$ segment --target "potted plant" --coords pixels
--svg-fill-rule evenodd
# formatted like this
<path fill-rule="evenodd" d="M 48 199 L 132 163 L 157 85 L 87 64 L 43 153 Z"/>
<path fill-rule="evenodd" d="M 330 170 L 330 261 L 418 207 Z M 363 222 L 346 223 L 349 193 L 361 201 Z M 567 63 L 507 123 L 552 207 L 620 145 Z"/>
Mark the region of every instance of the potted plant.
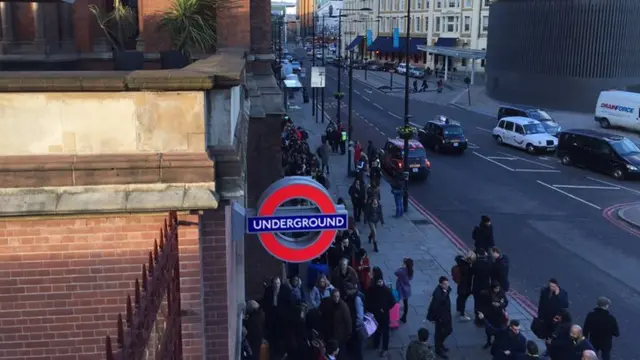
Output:
<path fill-rule="evenodd" d="M 334 92 L 334 97 L 336 100 L 340 100 L 344 97 L 344 93 L 342 92 L 336 92 L 335 94 Z"/>
<path fill-rule="evenodd" d="M 402 125 L 404 126 L 397 127 L 396 130 L 398 134 L 399 137 L 403 139 L 411 139 L 415 136 L 416 132 L 416 128 L 410 125 Z"/>
<path fill-rule="evenodd" d="M 144 68 L 144 53 L 132 50 L 127 50 L 125 44 L 137 33 L 137 16 L 136 12 L 122 2 L 122 0 L 114 0 L 113 9 L 111 12 L 107 12 L 95 5 L 89 5 L 89 9 L 96 19 L 96 20 L 112 47 L 116 70 L 138 70 Z"/>
<path fill-rule="evenodd" d="M 162 68 L 181 68 L 191 63 L 191 57 L 194 52 L 209 53 L 214 52 L 217 40 L 215 8 L 217 0 L 174 0 L 170 8 L 162 15 L 159 25 L 160 29 L 166 31 L 172 39 L 173 46 L 173 50 L 161 53 Z"/>

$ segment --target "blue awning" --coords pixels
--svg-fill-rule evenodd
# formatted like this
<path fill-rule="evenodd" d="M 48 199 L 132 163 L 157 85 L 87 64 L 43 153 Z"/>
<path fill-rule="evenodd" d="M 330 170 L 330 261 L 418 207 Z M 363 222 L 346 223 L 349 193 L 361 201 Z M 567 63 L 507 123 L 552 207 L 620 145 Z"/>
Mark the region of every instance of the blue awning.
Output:
<path fill-rule="evenodd" d="M 406 37 L 399 37 L 399 47 L 395 48 L 393 46 L 393 38 L 388 36 L 378 36 L 374 41 L 368 48 L 369 51 L 377 51 L 389 53 L 404 53 L 406 50 Z M 419 52 L 417 46 L 421 45 L 425 45 L 425 38 L 409 38 L 409 54 L 415 54 Z"/>
<path fill-rule="evenodd" d="M 457 38 L 453 38 L 440 37 L 437 41 L 435 45 L 435 46 L 448 47 L 455 47 L 457 43 Z"/>
<path fill-rule="evenodd" d="M 357 46 L 361 44 L 364 39 L 364 36 L 357 35 L 353 40 L 353 41 L 344 49 L 348 51 L 353 49 Z"/>

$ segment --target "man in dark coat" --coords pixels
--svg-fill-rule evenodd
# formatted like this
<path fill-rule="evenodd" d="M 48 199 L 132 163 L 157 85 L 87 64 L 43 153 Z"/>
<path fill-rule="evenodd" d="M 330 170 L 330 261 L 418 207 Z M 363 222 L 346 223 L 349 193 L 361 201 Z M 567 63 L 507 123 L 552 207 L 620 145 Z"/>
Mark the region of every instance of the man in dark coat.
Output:
<path fill-rule="evenodd" d="M 330 281 L 333 286 L 337 289 L 344 293 L 346 289 L 345 288 L 346 283 L 358 284 L 359 280 L 357 272 L 349 265 L 351 259 L 341 258 L 338 266 L 334 268 L 331 274 Z"/>
<path fill-rule="evenodd" d="M 609 299 L 605 297 L 600 297 L 597 301 L 597 307 L 588 314 L 585 320 L 583 328 L 584 335 L 591 343 L 596 351 L 601 353 L 602 360 L 611 360 L 611 355 L 612 343 L 613 337 L 619 337 L 620 333 L 618 323 L 615 317 L 608 311 L 611 303 Z"/>
<path fill-rule="evenodd" d="M 501 252 L 499 248 L 493 247 L 491 250 L 491 254 L 493 258 L 491 277 L 492 281 L 498 282 L 501 288 L 506 292 L 508 292 L 510 288 L 509 279 L 509 261 L 508 257 Z"/>
<path fill-rule="evenodd" d="M 367 157 L 369 162 L 369 167 L 371 167 L 372 163 L 378 156 L 378 150 L 371 140 L 369 140 L 368 143 L 366 150 Z"/>
<path fill-rule="evenodd" d="M 548 285 L 541 290 L 538 305 L 538 318 L 544 323 L 547 335 L 546 337 L 550 336 L 553 329 L 553 320 L 555 316 L 563 310 L 569 309 L 569 298 L 567 292 L 559 287 L 558 281 L 553 278 L 549 280 Z"/>
<path fill-rule="evenodd" d="M 511 320 L 507 326 L 494 327 L 488 320 L 485 325 L 487 330 L 496 338 L 491 348 L 491 353 L 493 357 L 493 360 L 507 360 L 516 359 L 521 355 L 526 354 L 526 346 L 527 340 L 520 332 L 520 324 L 518 320 Z M 480 312 L 479 318 L 484 319 L 484 315 Z"/>
<path fill-rule="evenodd" d="M 252 300 L 247 303 L 247 305 L 244 322 L 244 326 L 247 330 L 247 334 L 246 339 L 251 350 L 251 355 L 248 357 L 253 360 L 259 360 L 260 348 L 264 339 L 265 314 L 264 313 L 257 302 Z"/>
<path fill-rule="evenodd" d="M 439 278 L 439 283 L 433 292 L 431 302 L 428 308 L 427 319 L 435 324 L 435 334 L 434 338 L 436 355 L 448 360 L 447 351 L 449 350 L 443 343 L 452 332 L 452 319 L 450 294 L 451 290 L 448 279 L 443 276 Z"/>
<path fill-rule="evenodd" d="M 343 354 L 338 356 L 346 356 L 346 344 L 352 332 L 352 324 L 350 311 L 348 306 L 345 301 L 341 299 L 341 291 L 335 288 L 331 293 L 331 297 L 324 299 L 319 307 L 323 323 L 323 335 L 325 339 L 335 340 L 338 344 L 340 349 L 339 353 Z"/>
<path fill-rule="evenodd" d="M 452 274 L 455 282 L 457 280 L 457 287 L 456 310 L 459 313 L 461 321 L 467 321 L 471 320 L 466 314 L 465 307 L 466 309 L 466 302 L 472 291 L 472 285 L 471 262 L 472 261 L 471 257 L 466 257 L 459 255 L 455 258 L 458 274 L 458 279 L 455 278 L 456 275 Z"/>
<path fill-rule="evenodd" d="M 263 298 L 261 302 L 261 306 L 265 313 L 265 320 L 267 339 L 270 345 L 269 349 L 272 355 L 277 356 L 282 355 L 286 348 L 285 345 L 286 338 L 289 331 L 289 321 L 294 306 L 293 296 L 288 285 L 282 283 L 279 277 L 274 277 L 271 282 L 271 285 L 266 288 Z"/>
<path fill-rule="evenodd" d="M 491 262 L 484 248 L 477 249 L 476 258 L 471 267 L 472 277 L 472 292 L 474 299 L 474 309 L 476 316 L 476 324 L 480 326 L 484 323 L 477 318 L 477 313 L 480 311 L 485 311 L 488 305 L 488 295 L 491 284 Z"/>
<path fill-rule="evenodd" d="M 572 318 L 570 314 L 567 310 L 561 310 L 552 320 L 552 333 L 545 341 L 547 348 L 547 352 L 551 360 L 570 360 L 573 352 L 573 343 L 570 335 L 570 331 L 572 324 Z"/>
<path fill-rule="evenodd" d="M 572 342 L 572 350 L 570 356 L 567 360 L 582 360 L 582 354 L 587 350 L 595 351 L 594 350 L 593 346 L 589 340 L 584 337 L 583 331 L 581 327 L 577 325 L 573 325 L 570 330 L 570 335 Z"/>
<path fill-rule="evenodd" d="M 474 241 L 474 246 L 476 250 L 483 249 L 487 252 L 495 245 L 491 220 L 487 215 L 483 215 L 479 224 L 473 230 L 472 234 L 472 238 Z"/>
<path fill-rule="evenodd" d="M 349 189 L 349 195 L 351 199 L 354 212 L 354 218 L 356 222 L 360 221 L 366 202 L 366 188 L 360 179 L 356 179 L 353 183 Z"/>

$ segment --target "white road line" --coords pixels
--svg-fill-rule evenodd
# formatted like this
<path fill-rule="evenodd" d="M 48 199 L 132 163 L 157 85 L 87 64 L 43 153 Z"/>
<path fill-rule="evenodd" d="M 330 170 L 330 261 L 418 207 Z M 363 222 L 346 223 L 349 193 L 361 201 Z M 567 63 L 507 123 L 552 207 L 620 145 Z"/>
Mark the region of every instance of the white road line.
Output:
<path fill-rule="evenodd" d="M 415 127 L 419 128 L 422 127 L 418 124 L 414 122 L 409 122 L 409 124 Z"/>
<path fill-rule="evenodd" d="M 497 152 L 499 153 L 507 156 L 511 156 L 519 160 L 525 161 L 526 162 L 544 167 L 550 169 L 555 169 L 555 167 L 550 165 L 544 164 L 534 161 L 530 160 L 520 157 L 514 156 L 510 154 L 502 152 Z"/>
<path fill-rule="evenodd" d="M 601 210 L 601 207 L 598 206 L 585 200 L 571 194 L 555 187 L 551 185 L 545 183 L 541 181 L 537 180 L 538 183 L 549 188 L 567 196 L 582 203 L 592 207 L 596 209 Z"/>
<path fill-rule="evenodd" d="M 559 170 L 543 169 L 513 169 L 517 172 L 525 172 L 544 173 L 557 173 L 561 172 Z"/>
<path fill-rule="evenodd" d="M 389 111 L 388 110 L 388 114 L 398 119 L 402 119 L 400 116 L 396 115 L 393 113 Z"/>
<path fill-rule="evenodd" d="M 371 101 L 368 97 L 362 96 L 364 100 L 369 101 Z"/>
<path fill-rule="evenodd" d="M 355 90 L 354 91 L 357 95 L 361 95 L 361 93 L 359 91 Z"/>
<path fill-rule="evenodd" d="M 375 104 L 373 105 L 375 106 L 381 110 L 383 110 L 383 107 L 379 106 L 381 105 Z"/>
<path fill-rule="evenodd" d="M 492 130 L 485 129 L 480 127 L 476 127 L 476 129 L 486 132 L 490 133 L 494 133 L 493 132 Z"/>
<path fill-rule="evenodd" d="M 587 189 L 608 190 L 620 190 L 620 188 L 619 187 L 607 186 L 587 186 L 575 185 L 571 185 L 553 184 L 554 187 L 559 188 L 581 189 Z"/>
<path fill-rule="evenodd" d="M 477 155 L 479 157 L 497 165 L 505 169 L 513 172 L 515 170 L 507 166 L 489 158 L 474 151 L 473 154 Z"/>
<path fill-rule="evenodd" d="M 468 147 L 471 149 L 478 149 L 480 148 L 477 144 L 469 142 L 468 143 Z"/>
<path fill-rule="evenodd" d="M 488 159 L 497 160 L 515 160 L 518 158 L 512 157 L 507 157 L 491 156 L 487 156 Z"/>
<path fill-rule="evenodd" d="M 373 91 L 369 89 L 364 89 L 367 93 L 372 94 Z"/>
<path fill-rule="evenodd" d="M 590 177 L 587 177 L 587 179 L 607 185 L 612 186 L 613 186 L 629 191 L 637 195 L 640 195 L 640 191 L 627 187 L 620 185 L 615 184 L 610 182 L 605 181 Z"/>
<path fill-rule="evenodd" d="M 560 159 L 554 157 L 540 156 L 539 155 L 538 159 L 547 161 L 551 161 L 559 163 L 561 162 Z"/>

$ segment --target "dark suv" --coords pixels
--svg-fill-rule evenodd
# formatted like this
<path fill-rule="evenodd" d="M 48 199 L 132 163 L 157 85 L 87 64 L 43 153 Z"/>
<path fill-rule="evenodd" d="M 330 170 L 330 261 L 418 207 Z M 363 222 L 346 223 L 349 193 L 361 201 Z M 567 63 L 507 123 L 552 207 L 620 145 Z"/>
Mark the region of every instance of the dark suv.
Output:
<path fill-rule="evenodd" d="M 498 121 L 505 117 L 519 116 L 533 119 L 539 121 L 550 135 L 556 136 L 561 130 L 560 125 L 544 110 L 523 106 L 501 106 L 498 111 L 498 115 L 497 117 Z"/>
<path fill-rule="evenodd" d="M 379 71 L 389 72 L 393 71 L 394 73 L 396 70 L 396 64 L 393 62 L 385 62 L 380 66 Z"/>
<path fill-rule="evenodd" d="M 584 167 L 591 170 L 607 174 L 619 180 L 634 178 L 640 177 L 640 148 L 628 138 L 596 130 L 584 129 L 563 130 L 559 135 L 557 151 L 558 156 L 564 165 L 575 165 Z"/>
<path fill-rule="evenodd" d="M 425 148 L 432 149 L 437 152 L 448 151 L 462 153 L 467 149 L 468 143 L 463 131 L 462 126 L 458 123 L 449 119 L 444 116 L 438 116 L 434 120 L 427 122 L 423 129 L 419 129 L 419 139 Z"/>

